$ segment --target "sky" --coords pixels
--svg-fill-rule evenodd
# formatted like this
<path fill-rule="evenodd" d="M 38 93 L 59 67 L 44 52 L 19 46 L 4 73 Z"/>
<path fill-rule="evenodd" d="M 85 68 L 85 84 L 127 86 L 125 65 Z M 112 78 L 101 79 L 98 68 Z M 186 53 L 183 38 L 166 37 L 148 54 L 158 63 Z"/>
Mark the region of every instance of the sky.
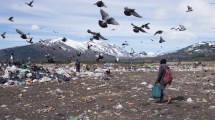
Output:
<path fill-rule="evenodd" d="M 63 37 L 80 42 L 89 41 L 91 35 L 86 31 L 89 29 L 95 32 L 100 32 L 104 37 L 108 39 L 106 42 L 117 45 L 121 47 L 123 42 L 126 41 L 130 44 L 123 49 L 130 51 L 131 47 L 136 51 L 140 51 L 151 52 L 157 54 L 173 51 L 180 49 L 201 41 L 215 41 L 215 4 L 209 4 L 211 3 L 215 3 L 215 0 L 140 0 L 102 0 L 107 6 L 107 8 L 100 8 L 94 5 L 98 0 L 34 0 L 33 7 L 30 7 L 24 3 L 32 0 L 0 0 L 0 34 L 6 31 L 6 39 L 0 38 L 0 49 L 18 46 L 29 45 L 29 43 L 19 37 L 21 36 L 16 33 L 15 29 L 19 29 L 26 33 L 30 33 L 30 36 L 33 37 L 33 41 L 37 42 L 41 39 L 54 39 Z M 118 21 L 120 25 L 109 25 L 108 28 L 101 28 L 98 24 L 98 20 L 101 20 L 100 9 L 102 9 L 117 21 Z M 149 30 L 146 29 L 147 33 L 134 33 L 131 23 L 140 26 L 149 22 Z M 136 12 L 142 16 L 142 18 L 138 18 L 133 16 L 124 16 L 124 7 L 133 8 Z M 180 24 L 188 28 L 184 31 L 179 31 L 171 30 L 172 27 L 179 27 Z M 165 31 L 161 35 L 152 36 L 158 30 Z M 192 12 L 187 12 L 187 6 L 191 6 L 193 10 Z M 160 36 L 167 42 L 159 43 Z M 14 17 L 14 22 L 12 22 L 7 19 L 12 16 Z M 114 31 L 111 29 L 117 29 Z M 151 41 L 152 38 L 155 41 Z"/>

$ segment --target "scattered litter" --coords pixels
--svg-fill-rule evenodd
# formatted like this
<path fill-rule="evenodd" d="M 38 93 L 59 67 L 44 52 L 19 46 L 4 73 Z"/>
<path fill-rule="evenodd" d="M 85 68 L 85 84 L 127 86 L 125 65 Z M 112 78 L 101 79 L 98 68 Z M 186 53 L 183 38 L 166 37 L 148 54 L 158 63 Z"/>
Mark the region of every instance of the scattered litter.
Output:
<path fill-rule="evenodd" d="M 8 106 L 6 105 L 1 105 L 1 108 L 6 108 Z"/>
<path fill-rule="evenodd" d="M 188 103 L 192 103 L 194 101 L 190 98 L 188 98 L 187 101 Z"/>
<path fill-rule="evenodd" d="M 146 82 L 142 82 L 141 85 L 147 85 L 147 83 Z"/>
<path fill-rule="evenodd" d="M 147 87 L 147 88 L 152 89 L 153 87 L 152 83 L 151 85 L 150 83 Z"/>
<path fill-rule="evenodd" d="M 211 106 L 207 109 L 215 109 L 215 106 Z"/>
<path fill-rule="evenodd" d="M 123 107 L 119 102 L 117 105 L 112 108 L 114 108 L 118 110 L 124 109 L 123 108 Z"/>

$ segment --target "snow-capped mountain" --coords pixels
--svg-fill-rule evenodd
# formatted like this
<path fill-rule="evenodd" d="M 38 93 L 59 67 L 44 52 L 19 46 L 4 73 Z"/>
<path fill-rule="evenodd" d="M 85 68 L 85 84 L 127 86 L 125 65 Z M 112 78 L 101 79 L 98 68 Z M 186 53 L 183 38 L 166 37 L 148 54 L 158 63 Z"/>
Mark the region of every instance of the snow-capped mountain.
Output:
<path fill-rule="evenodd" d="M 144 57 L 138 53 L 132 55 L 128 52 L 117 46 L 113 44 L 110 44 L 104 41 L 97 41 L 79 42 L 72 40 L 66 39 L 68 40 L 61 40 L 64 38 L 59 38 L 57 39 L 42 40 L 38 43 L 36 43 L 29 45 L 23 46 L 4 49 L 0 50 L 0 61 L 6 61 L 10 59 L 10 56 L 12 53 L 16 56 L 13 57 L 17 60 L 21 61 L 26 60 L 30 58 L 32 62 L 47 62 L 50 58 L 57 62 L 62 62 L 75 61 L 78 59 L 81 61 L 96 61 L 97 57 L 98 56 L 102 54 L 104 58 L 100 61 L 112 61 L 112 62 L 118 59 L 120 60 L 122 58 L 125 60 L 131 58 L 133 58 Z M 88 45 L 91 45 L 90 49 L 89 50 Z M 77 53 L 81 53 L 80 57 Z"/>
<path fill-rule="evenodd" d="M 184 51 L 189 52 L 203 53 L 206 52 L 214 52 L 215 48 L 215 41 L 203 41 L 205 42 L 200 42 L 196 43 L 193 45 L 187 47 L 183 49 Z"/>
<path fill-rule="evenodd" d="M 144 51 L 141 52 L 141 54 L 133 52 L 128 52 L 117 46 L 113 44 L 110 44 L 104 41 L 76 42 L 78 41 L 70 40 L 62 41 L 62 38 L 54 39 L 46 40 L 42 41 L 42 42 L 24 46 L 9 48 L 0 50 L 0 61 L 6 61 L 10 59 L 12 53 L 14 56 L 15 60 L 17 60 L 21 61 L 26 60 L 30 58 L 32 62 L 47 62 L 47 56 L 51 57 L 54 61 L 58 62 L 62 62 L 75 61 L 78 59 L 81 61 L 87 61 L 85 62 L 92 61 L 96 62 L 96 56 L 103 54 L 103 59 L 100 61 L 110 61 L 114 62 L 117 59 L 123 58 L 123 60 L 130 60 L 130 58 L 140 58 L 140 59 L 144 58 L 144 60 L 150 59 L 152 61 L 160 60 L 161 58 L 165 58 L 169 61 L 188 60 L 198 60 L 196 59 L 205 60 L 215 60 L 215 41 L 203 42 L 199 42 L 197 43 L 176 51 L 167 53 L 156 57 L 155 58 L 153 53 L 147 53 L 147 58 Z M 88 45 L 92 45 L 89 50 Z M 80 53 L 81 51 L 81 54 L 78 58 L 78 53 Z"/>
<path fill-rule="evenodd" d="M 174 51 L 162 54 L 163 55 L 159 55 L 159 57 L 161 57 L 166 58 L 164 57 L 171 59 L 180 60 L 197 59 L 203 58 L 206 59 L 213 59 L 215 54 L 215 41 L 202 41 L 204 42 L 199 42 L 189 46 L 181 49 L 179 50 Z"/>
<path fill-rule="evenodd" d="M 85 52 L 89 50 L 88 47 L 88 45 L 91 45 L 90 50 L 98 52 L 105 54 L 106 54 L 120 58 L 127 58 L 131 57 L 133 58 L 142 57 L 146 57 L 146 55 L 142 55 L 137 53 L 135 53 L 132 55 L 128 52 L 124 50 L 118 46 L 117 45 L 108 43 L 104 41 L 99 41 L 97 40 L 85 42 L 79 42 L 72 40 L 68 40 L 64 42 L 63 43 L 62 38 L 57 38 L 59 39 L 53 39 L 44 41 L 43 44 L 46 45 L 50 46 L 59 44 L 57 45 L 67 46 L 67 48 L 63 48 L 62 46 L 62 49 L 69 50 L 72 48 L 84 53 Z"/>

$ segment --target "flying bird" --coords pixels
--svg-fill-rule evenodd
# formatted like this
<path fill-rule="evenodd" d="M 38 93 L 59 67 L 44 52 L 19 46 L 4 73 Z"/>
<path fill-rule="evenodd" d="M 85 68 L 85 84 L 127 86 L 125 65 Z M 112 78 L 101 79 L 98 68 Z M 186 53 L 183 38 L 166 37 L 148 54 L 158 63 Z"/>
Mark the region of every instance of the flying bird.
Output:
<path fill-rule="evenodd" d="M 110 75 L 111 74 L 110 69 L 109 69 L 105 71 L 106 73 L 106 75 Z"/>
<path fill-rule="evenodd" d="M 136 11 L 135 13 L 135 9 L 130 9 L 132 8 L 125 7 L 124 10 L 124 14 L 127 16 L 131 16 L 132 15 L 139 18 L 142 18 L 142 16 L 140 16 Z"/>
<path fill-rule="evenodd" d="M 77 52 L 77 56 L 80 57 L 81 56 L 81 52 Z"/>
<path fill-rule="evenodd" d="M 143 25 L 142 24 L 142 28 L 150 29 L 148 25 L 151 23 L 147 23 Z"/>
<path fill-rule="evenodd" d="M 160 36 L 159 44 L 160 43 L 162 43 L 166 41 Z"/>
<path fill-rule="evenodd" d="M 109 17 L 109 14 L 105 12 L 105 11 L 101 9 L 100 11 L 102 18 L 103 19 L 98 21 L 98 22 L 100 26 L 100 27 L 105 28 L 109 27 L 108 26 L 108 24 L 116 25 L 120 25 L 119 24 L 113 17 Z"/>
<path fill-rule="evenodd" d="M 2 33 L 1 35 L 3 39 L 7 37 L 5 37 L 6 33 L 7 32 Z"/>
<path fill-rule="evenodd" d="M 122 42 L 123 49 L 124 47 L 129 45 L 126 40 L 123 44 Z"/>
<path fill-rule="evenodd" d="M 61 40 L 64 42 L 68 41 L 67 40 L 65 37 Z"/>
<path fill-rule="evenodd" d="M 27 34 L 26 34 L 20 30 L 18 29 L 16 29 L 16 32 L 20 34 L 22 39 L 28 39 Z M 29 33 L 28 32 L 28 34 L 29 34 Z"/>
<path fill-rule="evenodd" d="M 24 3 L 31 7 L 33 7 L 33 5 L 32 5 L 34 1 L 34 0 L 29 3 L 26 2 Z"/>
<path fill-rule="evenodd" d="M 94 32 L 90 31 L 92 30 L 87 30 L 87 32 L 93 35 L 91 39 L 90 37 L 91 42 L 93 39 L 99 40 L 102 39 L 104 40 L 108 40 L 107 39 L 103 37 L 100 33 Z"/>
<path fill-rule="evenodd" d="M 132 49 L 134 48 L 131 48 L 130 55 L 132 55 L 136 52 Z"/>
<path fill-rule="evenodd" d="M 39 28 L 40 30 L 45 28 L 46 27 L 41 27 Z"/>
<path fill-rule="evenodd" d="M 173 29 L 177 31 L 177 30 L 181 31 L 185 31 L 186 29 L 183 25 L 179 25 L 179 28 L 173 28 L 175 27 L 171 28 L 172 31 Z"/>
<path fill-rule="evenodd" d="M 142 33 L 147 33 L 143 28 L 142 26 L 140 27 L 137 26 L 132 23 L 130 24 L 133 26 L 133 30 L 135 33 L 139 33 L 139 31 L 144 32 Z"/>
<path fill-rule="evenodd" d="M 188 6 L 186 7 L 188 8 L 186 12 L 192 12 L 193 11 L 192 7 Z"/>
<path fill-rule="evenodd" d="M 154 35 L 155 36 L 157 34 L 162 34 L 164 32 L 162 30 L 158 30 Z"/>
<path fill-rule="evenodd" d="M 46 41 L 41 39 L 40 39 L 39 43 L 44 43 Z"/>
<path fill-rule="evenodd" d="M 93 5 L 97 5 L 99 7 L 106 7 L 107 9 L 107 7 L 103 1 L 98 1 Z"/>
<path fill-rule="evenodd" d="M 32 36 L 28 41 L 26 40 L 28 43 L 33 44 L 33 40 L 32 42 L 33 38 Z"/>
<path fill-rule="evenodd" d="M 14 22 L 13 18 L 15 17 L 9 17 L 9 19 L 8 20 L 12 22 Z"/>
<path fill-rule="evenodd" d="M 119 62 L 120 59 L 117 57 L 116 56 L 115 63 Z"/>
<path fill-rule="evenodd" d="M 59 32 L 54 30 L 54 31 L 52 32 L 57 33 Z"/>
<path fill-rule="evenodd" d="M 47 59 L 49 63 L 54 63 L 55 62 L 53 58 L 53 56 L 52 58 L 50 54 L 48 54 L 44 56 L 47 58 Z"/>
<path fill-rule="evenodd" d="M 99 60 L 104 58 L 103 55 L 104 54 L 98 54 L 100 55 L 96 55 L 96 61 L 99 62 Z"/>
<path fill-rule="evenodd" d="M 93 45 L 88 44 L 87 48 L 90 49 Z"/>
<path fill-rule="evenodd" d="M 147 56 L 147 53 L 143 51 L 143 52 L 138 53 L 146 56 Z"/>

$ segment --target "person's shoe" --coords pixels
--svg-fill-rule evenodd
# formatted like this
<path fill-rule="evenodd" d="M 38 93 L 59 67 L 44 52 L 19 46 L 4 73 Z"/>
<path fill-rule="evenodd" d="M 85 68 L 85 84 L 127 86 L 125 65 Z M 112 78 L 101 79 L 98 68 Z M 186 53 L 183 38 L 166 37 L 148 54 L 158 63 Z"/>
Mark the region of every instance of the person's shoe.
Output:
<path fill-rule="evenodd" d="M 171 98 L 169 95 L 167 104 L 171 103 L 172 98 Z"/>
<path fill-rule="evenodd" d="M 163 99 L 161 99 L 155 102 L 156 103 L 163 103 Z"/>

